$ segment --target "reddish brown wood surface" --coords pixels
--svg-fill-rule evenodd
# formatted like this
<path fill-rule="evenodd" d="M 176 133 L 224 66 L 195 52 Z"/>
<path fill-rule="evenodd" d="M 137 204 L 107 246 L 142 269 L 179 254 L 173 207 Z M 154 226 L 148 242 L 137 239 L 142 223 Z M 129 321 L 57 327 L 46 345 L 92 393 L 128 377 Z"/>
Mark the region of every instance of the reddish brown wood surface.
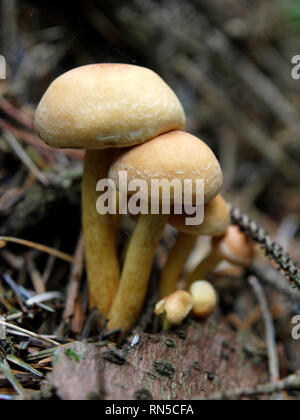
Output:
<path fill-rule="evenodd" d="M 113 346 L 101 348 L 83 343 L 73 343 L 69 348 L 73 351 L 61 349 L 56 358 L 50 380 L 60 398 L 69 400 L 99 398 L 108 400 L 133 399 L 178 399 L 182 400 L 205 397 L 219 391 L 228 391 L 243 387 L 252 387 L 267 380 L 267 369 L 261 343 L 249 332 L 235 332 L 228 326 L 212 319 L 203 324 L 191 321 L 183 330 L 187 338 L 181 338 L 173 332 L 152 335 L 141 333 L 139 343 L 133 348 L 129 347 L 115 351 Z"/>

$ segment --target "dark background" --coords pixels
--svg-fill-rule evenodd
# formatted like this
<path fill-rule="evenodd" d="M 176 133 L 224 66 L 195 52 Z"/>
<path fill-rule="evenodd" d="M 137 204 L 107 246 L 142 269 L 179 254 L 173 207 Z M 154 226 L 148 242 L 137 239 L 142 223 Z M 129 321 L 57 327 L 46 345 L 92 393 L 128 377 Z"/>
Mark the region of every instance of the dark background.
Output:
<path fill-rule="evenodd" d="M 291 78 L 291 58 L 299 53 L 300 10 L 297 1 L 251 0 L 204 0 L 174 1 L 135 0 L 125 1 L 82 1 L 66 2 L 13 1 L 1 1 L 1 52 L 7 59 L 9 69 L 7 83 L 14 101 L 32 112 L 48 85 L 56 76 L 76 66 L 97 62 L 123 62 L 147 66 L 158 72 L 172 87 L 181 99 L 187 114 L 187 130 L 204 139 L 214 150 L 221 162 L 225 176 L 224 195 L 263 222 L 274 234 L 278 230 L 284 242 L 289 245 L 298 231 L 300 200 L 299 134 L 300 82 Z M 291 247 L 295 258 L 300 246 L 296 244 Z"/>
<path fill-rule="evenodd" d="M 300 193 L 300 81 L 292 78 L 292 57 L 300 54 L 300 6 L 298 0 L 181 0 L 40 1 L 0 0 L 0 54 L 7 59 L 7 79 L 0 82 L 0 234 L 29 239 L 73 254 L 81 231 L 80 210 L 80 187 L 83 155 L 47 150 L 34 134 L 33 119 L 36 106 L 52 80 L 67 70 L 85 64 L 99 62 L 120 62 L 147 66 L 160 74 L 179 96 L 187 114 L 187 130 L 206 141 L 219 158 L 224 174 L 223 193 L 226 199 L 253 217 L 277 239 L 296 261 L 300 264 Z M 2 278 L 2 273 L 9 273 L 17 284 L 33 290 L 36 274 L 47 279 L 47 290 L 66 290 L 70 276 L 70 266 L 56 260 L 49 271 L 49 259 L 40 253 L 12 244 L 0 251 L 0 296 L 20 310 L 15 295 Z M 299 313 L 299 303 L 283 297 L 276 289 L 267 287 L 266 292 L 276 329 L 282 377 L 299 369 L 299 343 L 291 339 L 291 316 Z M 255 296 L 243 278 L 242 282 L 230 283 L 230 287 L 221 288 L 220 315 L 226 324 L 230 315 L 232 324 L 237 329 L 236 316 L 264 342 L 264 327 Z M 63 304 L 56 305 L 57 312 L 53 315 L 37 310 L 20 321 L 20 325 L 33 331 L 78 339 L 88 317 L 86 284 L 83 280 L 76 304 L 77 324 L 65 325 L 62 321 Z M 0 304 L 0 315 L 7 314 L 3 300 Z M 47 177 L 49 185 L 41 183 L 41 175 Z M 23 163 L 27 155 L 34 167 Z M 281 279 L 287 289 L 289 281 Z"/>

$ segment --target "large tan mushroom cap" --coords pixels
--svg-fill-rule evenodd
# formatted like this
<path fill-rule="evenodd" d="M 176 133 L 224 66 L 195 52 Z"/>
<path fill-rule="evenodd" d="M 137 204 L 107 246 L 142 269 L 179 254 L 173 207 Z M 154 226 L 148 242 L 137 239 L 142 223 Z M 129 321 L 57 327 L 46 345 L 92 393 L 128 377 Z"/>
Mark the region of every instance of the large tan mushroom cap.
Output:
<path fill-rule="evenodd" d="M 35 126 L 38 135 L 50 146 L 57 148 L 83 148 L 88 150 L 130 146 L 141 143 L 171 130 L 184 128 L 185 122 L 185 117 L 183 109 L 176 95 L 157 74 L 147 68 L 124 64 L 95 64 L 76 68 L 64 74 L 55 80 L 50 86 L 43 97 L 36 111 Z"/>
<path fill-rule="evenodd" d="M 228 228 L 226 233 L 224 236 L 217 238 L 213 238 L 213 247 L 220 257 L 220 258 L 225 259 L 231 263 L 247 267 L 250 265 L 254 257 L 254 249 L 253 242 L 236 226 L 233 225 Z"/>
<path fill-rule="evenodd" d="M 122 154 L 115 161 L 112 165 L 109 172 L 109 176 L 116 184 L 120 188 L 118 184 L 120 171 L 126 171 L 128 176 L 128 183 L 138 178 L 147 181 L 149 196 L 151 196 L 151 181 L 155 179 L 171 181 L 175 179 L 179 180 L 183 186 L 185 180 L 191 180 L 193 184 L 193 194 L 196 194 L 196 180 L 204 180 L 204 198 L 205 204 L 217 196 L 221 189 L 223 180 L 222 170 L 218 161 L 211 149 L 202 141 L 198 138 L 192 135 L 182 131 L 173 131 L 159 136 L 144 144 L 134 147 Z"/>
<path fill-rule="evenodd" d="M 226 202 L 220 194 L 217 197 L 205 205 L 204 214 L 204 222 L 200 225 L 186 225 L 186 219 L 187 215 L 184 214 L 180 215 L 176 215 L 174 214 L 170 216 L 169 223 L 173 225 L 176 229 L 183 233 L 200 236 L 219 236 L 223 235 L 226 231 L 230 224 L 230 213 L 229 208 Z"/>

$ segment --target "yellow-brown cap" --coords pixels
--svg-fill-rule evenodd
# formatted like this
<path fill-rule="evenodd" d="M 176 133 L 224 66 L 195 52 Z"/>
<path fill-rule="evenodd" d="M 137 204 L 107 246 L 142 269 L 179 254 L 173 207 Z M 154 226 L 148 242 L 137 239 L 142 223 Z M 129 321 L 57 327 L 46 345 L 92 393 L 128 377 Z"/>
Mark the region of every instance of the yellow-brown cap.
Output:
<path fill-rule="evenodd" d="M 191 295 L 187 292 L 182 290 L 178 290 L 172 294 L 157 303 L 155 309 L 155 314 L 160 315 L 165 314 L 168 322 L 172 325 L 177 325 L 181 323 L 189 314 L 193 307 L 193 300 Z"/>
<path fill-rule="evenodd" d="M 36 112 L 35 123 L 36 132 L 48 145 L 58 148 L 69 148 L 98 149 L 126 147 L 141 143 L 171 130 L 184 128 L 185 122 L 185 117 L 183 109 L 176 95 L 162 79 L 154 72 L 146 68 L 124 64 L 106 64 L 89 65 L 76 68 L 57 78 L 50 86 L 41 100 Z"/>
<path fill-rule="evenodd" d="M 226 260 L 233 264 L 239 265 L 247 267 L 252 263 L 254 256 L 254 246 L 252 240 L 247 237 L 237 226 L 231 225 L 226 232 L 222 237 L 214 238 L 212 243 L 214 250 L 214 252 L 218 253 L 221 258 Z"/>
<path fill-rule="evenodd" d="M 169 223 L 173 225 L 176 229 L 183 233 L 200 236 L 223 236 L 230 224 L 230 213 L 229 208 L 226 202 L 220 194 L 218 196 L 205 205 L 204 212 L 204 219 L 202 224 L 198 225 L 186 225 L 186 217 L 189 217 L 185 214 L 179 215 L 174 214 L 170 216 Z"/>
<path fill-rule="evenodd" d="M 216 307 L 218 302 L 218 297 L 216 292 L 213 286 L 208 282 L 204 280 L 200 280 L 193 283 L 190 287 L 190 292 L 192 296 L 194 305 L 192 313 L 195 317 L 202 318 L 206 318 L 212 314 Z"/>
<path fill-rule="evenodd" d="M 183 187 L 185 181 L 191 180 L 193 188 L 193 198 L 196 193 L 196 181 L 203 180 L 204 184 L 204 198 L 205 204 L 217 196 L 222 186 L 223 178 L 221 167 L 216 157 L 210 148 L 202 141 L 198 138 L 192 135 L 182 131 L 173 131 L 161 135 L 141 145 L 134 147 L 123 153 L 113 162 L 109 172 L 109 177 L 114 180 L 119 189 L 119 173 L 126 170 L 128 177 L 128 183 L 138 178 L 146 181 L 148 188 L 149 197 L 151 198 L 151 184 L 153 180 L 166 180 L 168 181 L 179 180 Z M 176 202 L 171 195 L 172 202 Z"/>

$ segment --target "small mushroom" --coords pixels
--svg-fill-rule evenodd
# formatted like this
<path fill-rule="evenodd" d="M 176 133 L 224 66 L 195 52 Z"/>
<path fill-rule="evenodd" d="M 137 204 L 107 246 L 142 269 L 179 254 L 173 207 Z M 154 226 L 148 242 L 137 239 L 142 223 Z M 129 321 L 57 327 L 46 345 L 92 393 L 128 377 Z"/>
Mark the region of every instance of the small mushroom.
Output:
<path fill-rule="evenodd" d="M 230 224 L 230 213 L 228 205 L 222 196 L 220 194 L 204 206 L 204 219 L 201 225 L 187 225 L 185 222 L 186 214 L 178 215 L 172 214 L 170 218 L 170 223 L 178 230 L 183 233 L 199 236 L 211 236 L 218 237 L 224 235 Z"/>
<path fill-rule="evenodd" d="M 179 290 L 159 301 L 156 305 L 154 311 L 156 315 L 163 315 L 165 321 L 170 325 L 180 325 L 189 314 L 193 308 L 194 303 L 191 294 L 183 290 Z M 165 322 L 165 328 L 167 325 Z"/>
<path fill-rule="evenodd" d="M 198 279 L 206 278 L 221 261 L 225 260 L 234 265 L 246 267 L 250 265 L 254 257 L 254 248 L 253 243 L 237 226 L 231 225 L 223 236 L 217 238 L 213 238 L 212 243 L 212 249 L 208 256 L 196 267 L 196 269 L 187 276 L 186 285 L 187 290 L 191 284 Z"/>
<path fill-rule="evenodd" d="M 194 187 L 198 179 L 203 179 L 205 185 L 204 198 L 205 202 L 212 200 L 220 191 L 223 179 L 220 166 L 215 156 L 209 147 L 199 139 L 187 133 L 180 131 L 173 131 L 157 137 L 148 142 L 130 149 L 119 157 L 112 165 L 109 172 L 110 178 L 118 185 L 120 171 L 127 171 L 128 183 L 137 179 L 145 180 L 147 187 L 147 195 L 145 199 L 150 204 L 161 200 L 161 194 L 154 196 L 151 186 L 153 179 L 164 180 L 170 180 L 179 179 L 183 187 L 185 179 L 191 179 Z M 113 330 L 120 327 L 125 333 L 134 325 L 140 313 L 147 290 L 153 259 L 161 236 L 169 218 L 169 214 L 150 214 L 151 211 L 146 214 L 141 214 L 127 251 L 119 288 L 109 315 L 108 329 Z M 176 204 L 176 198 L 171 194 L 171 204 Z M 193 188 L 193 195 L 196 196 L 196 188 Z"/>
<path fill-rule="evenodd" d="M 120 271 L 116 253 L 115 236 L 112 232 L 113 222 L 109 214 L 99 215 L 96 210 L 96 203 L 99 195 L 96 191 L 97 182 L 107 177 L 107 173 L 114 154 L 113 149 L 127 147 L 142 143 L 162 133 L 175 129 L 182 129 L 186 121 L 181 104 L 175 94 L 161 78 L 149 69 L 125 64 L 94 64 L 73 69 L 56 79 L 50 86 L 44 95 L 37 109 L 35 119 L 35 129 L 38 134 L 49 146 L 57 148 L 81 148 L 86 150 L 82 188 L 82 215 L 85 243 L 90 302 L 91 307 L 95 306 L 107 317 L 119 283 Z"/>
<path fill-rule="evenodd" d="M 160 297 L 162 298 L 174 292 L 178 287 L 178 281 L 185 265 L 196 243 L 198 236 L 219 236 L 225 233 L 230 224 L 230 214 L 228 206 L 222 196 L 219 195 L 207 204 L 204 209 L 204 220 L 202 224 L 194 226 L 186 225 L 185 220 L 186 215 L 171 215 L 169 222 L 171 224 L 179 231 L 176 241 L 169 255 L 167 262 L 162 271 L 160 285 Z"/>
<path fill-rule="evenodd" d="M 218 297 L 216 292 L 213 286 L 208 282 L 204 280 L 199 280 L 191 284 L 189 291 L 193 299 L 193 306 L 192 313 L 196 318 L 200 318 L 204 319 L 210 316 L 214 311 L 217 305 L 218 301 Z"/>

